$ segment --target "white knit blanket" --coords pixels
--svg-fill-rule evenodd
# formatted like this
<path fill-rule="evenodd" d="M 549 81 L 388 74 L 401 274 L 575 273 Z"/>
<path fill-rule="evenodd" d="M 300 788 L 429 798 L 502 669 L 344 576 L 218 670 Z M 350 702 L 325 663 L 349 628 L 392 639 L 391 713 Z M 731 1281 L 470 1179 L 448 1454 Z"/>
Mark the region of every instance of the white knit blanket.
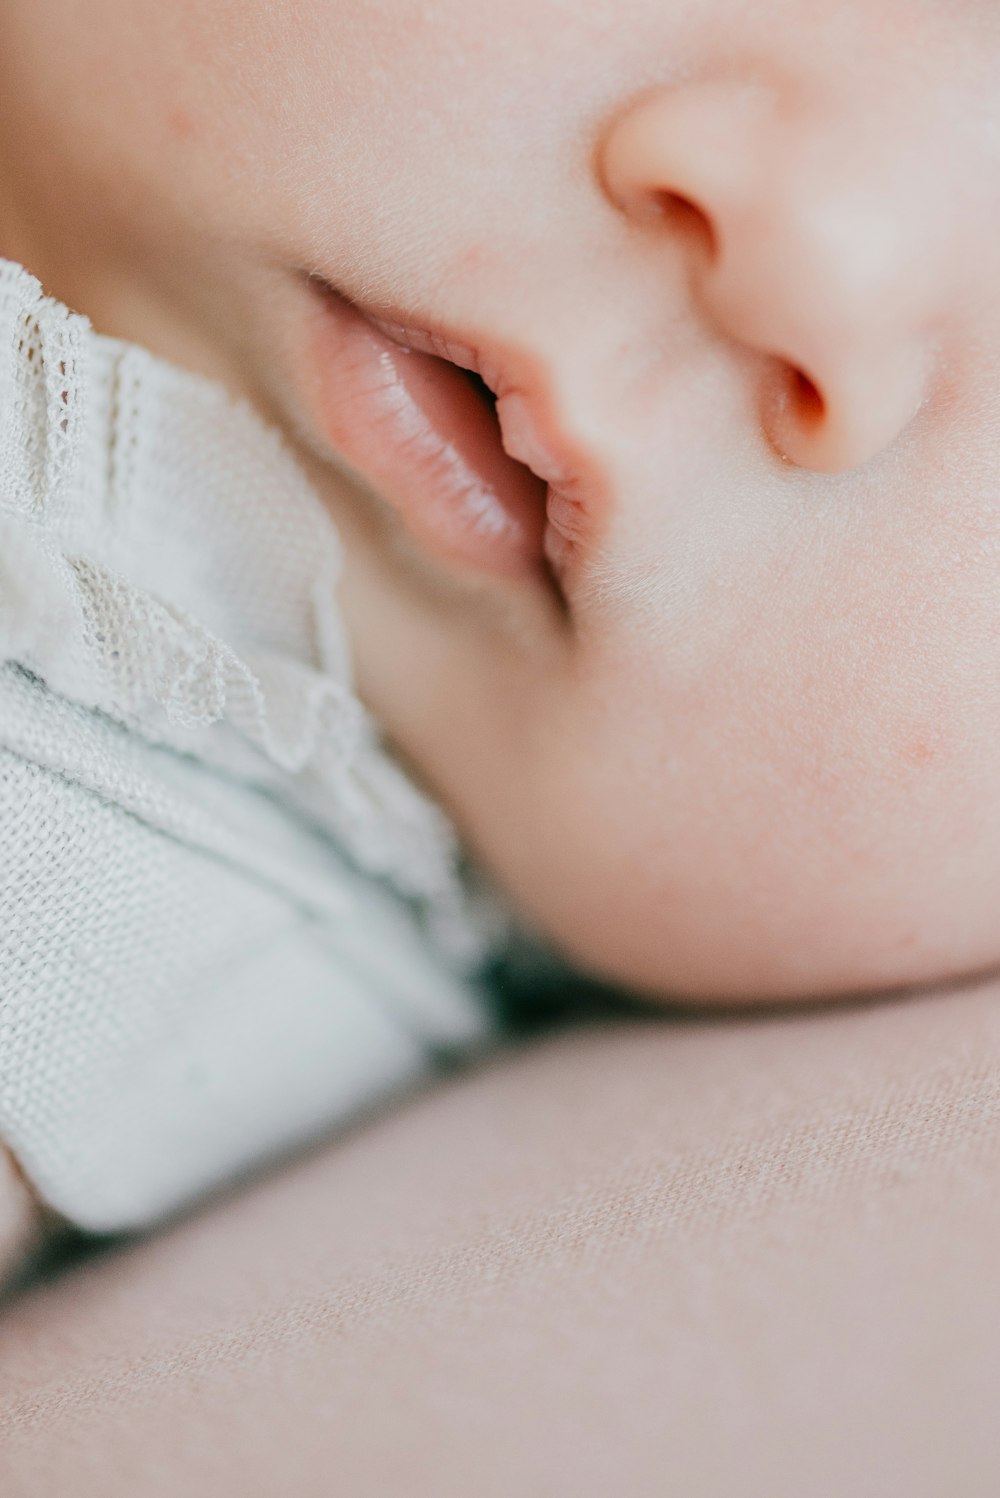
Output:
<path fill-rule="evenodd" d="M 49 298 L 23 269 L 0 260 L 0 1133 L 47 1202 L 80 1225 L 105 1231 L 149 1222 L 272 1153 L 315 1135 L 425 1070 L 439 1049 L 469 1046 L 485 1034 L 484 1008 L 471 978 L 487 926 L 464 891 L 450 826 L 381 749 L 377 731 L 354 694 L 336 599 L 339 545 L 333 524 L 278 436 L 214 386 L 95 332 Z"/>

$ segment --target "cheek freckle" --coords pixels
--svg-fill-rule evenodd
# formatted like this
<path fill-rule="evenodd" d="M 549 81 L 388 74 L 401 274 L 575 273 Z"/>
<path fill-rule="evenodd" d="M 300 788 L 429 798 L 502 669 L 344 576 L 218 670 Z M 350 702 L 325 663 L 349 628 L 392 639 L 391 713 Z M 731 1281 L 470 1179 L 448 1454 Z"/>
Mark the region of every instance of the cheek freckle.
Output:
<path fill-rule="evenodd" d="M 478 244 L 471 244 L 463 249 L 456 259 L 456 272 L 461 273 L 473 273 L 481 271 L 488 265 L 489 259 L 485 246 Z"/>
<path fill-rule="evenodd" d="M 937 757 L 937 750 L 925 737 L 919 737 L 910 741 L 905 747 L 902 754 L 903 761 L 914 768 L 921 768 L 930 765 Z"/>
<path fill-rule="evenodd" d="M 197 134 L 199 129 L 198 122 L 192 114 L 181 108 L 176 108 L 170 111 L 167 122 L 171 135 L 178 140 L 189 140 Z"/>

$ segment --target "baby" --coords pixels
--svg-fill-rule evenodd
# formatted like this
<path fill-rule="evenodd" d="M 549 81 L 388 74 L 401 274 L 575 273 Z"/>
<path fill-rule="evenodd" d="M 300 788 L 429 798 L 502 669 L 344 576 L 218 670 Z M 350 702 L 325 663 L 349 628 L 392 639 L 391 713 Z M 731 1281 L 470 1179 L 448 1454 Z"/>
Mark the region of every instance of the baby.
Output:
<path fill-rule="evenodd" d="M 1000 12 L 989 0 L 385 0 L 90 0 L 7 0 L 0 23 L 0 252 L 95 327 L 93 368 L 118 360 L 104 399 L 116 437 L 100 472 L 119 463 L 123 347 L 150 351 L 140 386 L 173 411 L 206 376 L 221 404 L 196 441 L 227 443 L 200 472 L 192 426 L 162 447 L 147 484 L 186 454 L 171 504 L 191 506 L 188 528 L 142 550 L 143 598 L 162 598 L 158 567 L 177 579 L 172 620 L 236 584 L 208 554 L 223 531 L 216 512 L 199 532 L 201 497 L 231 464 L 247 494 L 248 525 L 307 478 L 344 555 L 338 594 L 358 694 L 406 773 L 440 805 L 509 907 L 576 967 L 651 998 L 738 1002 L 829 998 L 959 980 L 1000 959 Z M 137 704 L 79 692 L 35 636 L 6 655 L 18 687 L 141 731 L 146 751 L 210 763 L 226 796 L 247 785 L 291 826 L 322 821 L 344 864 L 406 905 L 434 903 L 398 859 L 365 859 L 332 782 L 291 793 L 301 763 L 286 753 L 268 785 L 202 739 L 143 725 Z M 433 831 L 433 809 L 382 760 L 377 805 Z M 261 653 L 246 685 L 255 712 L 227 709 L 231 736 L 265 748 Z M 108 572 L 137 577 L 120 513 L 104 505 L 99 527 Z M 43 1175 L 6 1128 L 18 1165 L 53 1207 L 88 1221 Z M 194 1176 L 142 1208 L 92 1218 L 107 1227 L 170 1209 Z M 255 552 L 255 587 L 285 566 L 278 544 Z M 307 1131 L 304 1118 L 279 1138 L 253 1135 L 241 1161 Z M 238 503 L 219 554 L 243 567 Z M 11 1194 L 11 1239 L 23 1229 L 25 1189 Z M 48 351 L 57 409 L 70 377 Z M 293 967 L 268 987 L 295 1004 Z M 290 574 L 305 580 L 322 526 Z M 24 326 L 58 315 L 40 301 Z M 303 630 L 282 648 L 304 658 Z M 443 1039 L 476 1030 L 465 1017 Z"/>

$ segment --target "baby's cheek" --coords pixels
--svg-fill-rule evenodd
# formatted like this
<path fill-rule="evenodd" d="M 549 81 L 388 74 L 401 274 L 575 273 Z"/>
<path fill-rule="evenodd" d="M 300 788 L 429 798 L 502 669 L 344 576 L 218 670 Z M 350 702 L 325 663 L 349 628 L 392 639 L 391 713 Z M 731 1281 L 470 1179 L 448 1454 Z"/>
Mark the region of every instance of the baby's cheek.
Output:
<path fill-rule="evenodd" d="M 591 660 L 593 674 L 577 695 L 579 753 L 567 776 L 559 821 L 576 852 L 557 900 L 558 933 L 575 956 L 651 993 L 728 998 L 800 998 L 897 987 L 977 969 L 1000 957 L 996 911 L 1000 904 L 1000 675 L 993 666 L 1000 626 L 997 603 L 948 567 L 907 566 L 887 549 L 866 568 L 860 559 L 824 588 L 818 575 L 760 596 L 734 594 L 730 612 L 700 623 L 682 649 L 627 629 Z"/>

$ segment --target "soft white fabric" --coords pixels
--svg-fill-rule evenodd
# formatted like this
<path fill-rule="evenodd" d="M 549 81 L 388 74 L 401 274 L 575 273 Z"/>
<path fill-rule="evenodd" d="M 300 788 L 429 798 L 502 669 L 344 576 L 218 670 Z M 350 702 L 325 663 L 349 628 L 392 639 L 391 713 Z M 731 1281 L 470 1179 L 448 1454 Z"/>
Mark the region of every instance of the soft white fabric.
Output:
<path fill-rule="evenodd" d="M 102 1230 L 145 1223 L 271 1153 L 312 1135 L 422 1072 L 439 1049 L 470 1045 L 488 1028 L 472 975 L 490 923 L 462 887 L 455 840 L 445 820 L 388 757 L 353 691 L 335 594 L 339 555 L 334 526 L 277 435 L 214 386 L 95 332 L 51 299 L 23 269 L 0 260 L 0 1133 L 49 1204 L 81 1225 Z"/>

